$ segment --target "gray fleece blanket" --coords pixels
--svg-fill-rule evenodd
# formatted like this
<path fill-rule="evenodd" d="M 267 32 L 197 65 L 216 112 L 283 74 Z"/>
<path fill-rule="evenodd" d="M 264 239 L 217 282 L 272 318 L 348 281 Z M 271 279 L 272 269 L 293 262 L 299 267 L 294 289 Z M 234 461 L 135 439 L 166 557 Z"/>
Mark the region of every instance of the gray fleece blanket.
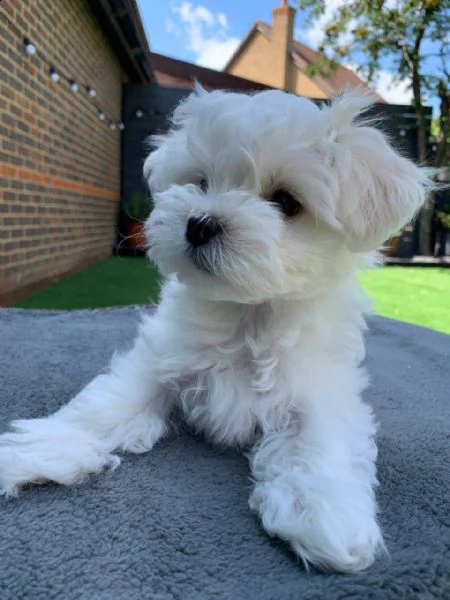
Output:
<path fill-rule="evenodd" d="M 390 555 L 362 574 L 351 576 L 307 572 L 280 540 L 269 539 L 247 507 L 250 483 L 246 459 L 233 451 L 214 448 L 182 428 L 160 444 L 149 454 L 126 456 L 118 469 L 92 478 L 76 487 L 66 488 L 50 484 L 28 490 L 17 499 L 0 499 L 0 600 L 26 599 L 141 600 L 197 599 L 250 600 L 419 599 L 450 598 L 449 432 L 450 414 L 450 336 L 382 318 L 372 318 L 368 342 L 368 364 L 374 381 L 366 398 L 373 404 L 380 424 L 379 441 L 380 517 Z M 68 312 L 0 309 L 0 429 L 5 430 L 10 419 L 45 415 L 67 401 L 107 363 L 113 351 L 132 341 L 140 310 L 132 308 Z"/>

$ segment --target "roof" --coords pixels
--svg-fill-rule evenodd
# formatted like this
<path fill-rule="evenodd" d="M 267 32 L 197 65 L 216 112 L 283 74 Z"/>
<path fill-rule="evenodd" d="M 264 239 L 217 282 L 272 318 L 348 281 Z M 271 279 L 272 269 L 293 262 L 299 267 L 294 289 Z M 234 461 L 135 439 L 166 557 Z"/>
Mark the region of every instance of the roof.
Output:
<path fill-rule="evenodd" d="M 197 80 L 207 87 L 216 89 L 251 90 L 260 90 L 271 89 L 269 86 L 227 73 L 223 71 L 218 71 L 152 52 L 150 55 L 150 61 L 153 70 L 164 72 L 176 77 L 193 81 Z"/>
<path fill-rule="evenodd" d="M 384 102 L 384 99 L 380 96 L 362 79 L 353 71 L 345 67 L 340 65 L 335 71 L 325 77 L 323 76 L 311 77 L 322 90 L 324 86 L 330 86 L 334 92 L 341 91 L 347 87 L 357 87 L 370 92 L 380 102 Z M 293 47 L 294 61 L 297 58 L 303 59 L 308 65 L 312 64 L 321 58 L 320 54 L 302 43 L 294 41 Z"/>
<path fill-rule="evenodd" d="M 140 15 L 136 0 L 96 0 L 88 4 L 115 50 L 129 78 L 131 83 L 147 83 L 155 81 L 149 58 L 150 49 Z"/>
<path fill-rule="evenodd" d="M 245 37 L 237 48 L 224 67 L 224 71 L 230 68 L 237 58 L 241 55 L 245 48 L 255 35 L 258 32 L 262 33 L 266 38 L 270 40 L 270 35 L 271 27 L 263 22 L 261 21 L 256 21 Z"/>
<path fill-rule="evenodd" d="M 322 91 L 329 96 L 344 90 L 347 87 L 358 87 L 363 90 L 369 91 L 379 102 L 384 102 L 383 98 L 374 92 L 372 88 L 354 72 L 343 66 L 339 65 L 335 71 L 327 76 L 311 76 L 311 78 Z M 294 41 L 290 51 L 295 65 L 300 71 L 305 71 L 307 67 L 315 63 L 322 55 L 302 43 Z M 257 21 L 250 30 L 225 67 L 225 70 L 229 69 L 238 57 L 241 55 L 245 48 L 257 33 L 262 34 L 266 39 L 270 40 L 272 27 L 261 21 Z"/>

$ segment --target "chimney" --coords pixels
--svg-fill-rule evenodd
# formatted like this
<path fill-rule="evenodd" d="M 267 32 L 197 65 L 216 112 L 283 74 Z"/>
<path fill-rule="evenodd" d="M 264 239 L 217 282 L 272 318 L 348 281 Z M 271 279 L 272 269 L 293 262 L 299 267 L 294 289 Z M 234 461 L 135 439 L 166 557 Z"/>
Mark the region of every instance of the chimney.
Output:
<path fill-rule="evenodd" d="M 287 0 L 282 0 L 281 6 L 273 10 L 272 15 L 271 50 L 272 55 L 271 59 L 273 73 L 272 76 L 272 86 L 289 91 L 294 91 L 294 68 L 290 52 L 293 42 L 293 37 L 294 23 L 296 10 L 288 5 Z"/>

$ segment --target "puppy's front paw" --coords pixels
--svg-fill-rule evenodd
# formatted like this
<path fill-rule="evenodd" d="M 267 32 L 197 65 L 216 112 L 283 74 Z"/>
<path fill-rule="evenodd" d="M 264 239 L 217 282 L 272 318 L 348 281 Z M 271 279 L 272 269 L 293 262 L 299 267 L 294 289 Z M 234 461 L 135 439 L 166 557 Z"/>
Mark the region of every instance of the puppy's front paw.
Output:
<path fill-rule="evenodd" d="M 87 433 L 54 418 L 16 421 L 12 425 L 15 431 L 0 435 L 0 495 L 15 496 L 23 485 L 30 483 L 42 483 L 49 480 L 68 485 L 80 481 L 89 474 L 98 472 L 107 467 L 115 468 L 121 459 L 111 454 L 94 438 Z"/>
<path fill-rule="evenodd" d="M 287 541 L 305 564 L 310 563 L 322 569 L 343 572 L 355 572 L 363 570 L 372 564 L 378 551 L 384 548 L 381 532 L 375 518 L 375 505 L 372 493 L 362 484 L 337 480 L 322 476 L 299 474 L 292 472 L 278 477 L 272 481 L 258 483 L 250 498 L 250 507 L 260 515 L 265 530 L 271 535 L 277 536 Z"/>

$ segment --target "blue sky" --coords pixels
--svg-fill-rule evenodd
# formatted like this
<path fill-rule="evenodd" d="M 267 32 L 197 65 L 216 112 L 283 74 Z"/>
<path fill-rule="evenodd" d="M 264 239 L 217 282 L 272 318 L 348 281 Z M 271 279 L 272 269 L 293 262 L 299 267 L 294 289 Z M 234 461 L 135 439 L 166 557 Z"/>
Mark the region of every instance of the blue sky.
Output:
<path fill-rule="evenodd" d="M 224 54 L 231 45 L 225 46 L 228 41 L 241 40 L 246 34 L 256 20 L 271 22 L 271 12 L 278 4 L 278 0 L 206 0 L 186 2 L 182 0 L 137 0 L 152 50 L 164 54 L 192 62 L 197 62 L 198 52 L 189 48 L 189 41 L 194 42 L 189 36 L 189 24 L 191 28 L 196 22 L 203 26 L 201 31 L 202 39 L 213 40 L 221 44 Z M 204 18 L 208 19 L 207 12 L 202 13 L 202 7 L 212 15 L 216 16 L 221 14 L 225 15 L 225 21 L 205 22 Z M 192 7 L 180 14 L 183 5 Z M 191 22 L 187 21 L 189 12 L 192 17 Z M 210 62 L 215 63 L 214 58 Z"/>
<path fill-rule="evenodd" d="M 245 36 L 256 20 L 262 20 L 270 25 L 272 18 L 271 11 L 282 3 L 279 0 L 137 0 L 151 48 L 155 52 L 163 54 L 212 68 L 221 70 L 240 42 Z M 390 73 L 383 71 L 375 88 L 388 101 L 395 103 L 409 103 L 411 95 L 405 83 L 392 85 Z M 306 30 L 301 14 L 298 10 L 295 26 L 295 38 L 313 48 L 317 47 L 321 37 L 321 22 L 317 23 L 313 29 Z M 343 0 L 326 0 L 330 11 Z M 292 7 L 297 3 L 291 1 Z"/>

